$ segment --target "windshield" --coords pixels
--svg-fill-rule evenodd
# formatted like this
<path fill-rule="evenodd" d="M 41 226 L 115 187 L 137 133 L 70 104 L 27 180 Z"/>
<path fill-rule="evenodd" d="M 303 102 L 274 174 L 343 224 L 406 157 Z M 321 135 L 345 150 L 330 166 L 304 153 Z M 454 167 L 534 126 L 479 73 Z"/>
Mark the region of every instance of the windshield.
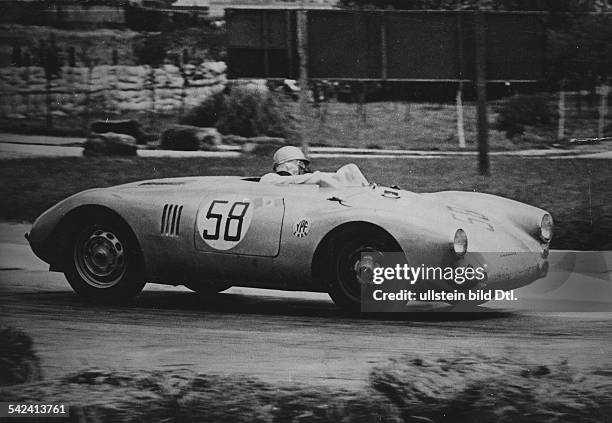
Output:
<path fill-rule="evenodd" d="M 333 175 L 333 179 L 337 181 L 337 185 L 344 187 L 366 187 L 370 185 L 368 181 L 365 177 L 360 170 L 357 165 L 353 164 L 347 164 L 338 169 Z"/>

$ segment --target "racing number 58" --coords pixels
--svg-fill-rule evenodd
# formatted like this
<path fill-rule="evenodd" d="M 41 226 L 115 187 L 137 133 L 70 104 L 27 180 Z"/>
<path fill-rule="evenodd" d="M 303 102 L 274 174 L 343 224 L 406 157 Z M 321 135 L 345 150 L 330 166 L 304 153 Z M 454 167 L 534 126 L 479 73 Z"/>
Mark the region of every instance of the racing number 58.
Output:
<path fill-rule="evenodd" d="M 244 217 L 251 203 L 238 201 L 233 203 L 227 215 L 223 236 L 224 241 L 240 241 L 243 224 Z M 208 230 L 204 229 L 202 235 L 205 240 L 218 240 L 220 236 L 220 229 L 224 214 L 215 212 L 214 209 L 216 205 L 229 204 L 229 202 L 224 200 L 213 200 L 206 215 L 206 219 L 216 219 L 214 233 L 210 233 Z M 230 234 L 231 226 L 231 221 L 237 221 L 234 234 Z M 240 209 L 239 213 L 235 213 L 239 207 Z M 222 209 L 226 209 L 225 207 L 221 207 Z"/>

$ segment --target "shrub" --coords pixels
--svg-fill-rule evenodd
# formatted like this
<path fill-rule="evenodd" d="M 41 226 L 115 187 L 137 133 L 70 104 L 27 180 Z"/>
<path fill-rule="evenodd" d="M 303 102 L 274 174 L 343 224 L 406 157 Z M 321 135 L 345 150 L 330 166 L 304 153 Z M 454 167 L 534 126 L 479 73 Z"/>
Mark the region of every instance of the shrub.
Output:
<path fill-rule="evenodd" d="M 384 395 L 397 406 L 406 421 L 415 421 L 410 416 L 420 416 L 418 421 L 437 422 L 449 421 L 458 422 L 506 422 L 517 421 L 542 422 L 595 422 L 604 420 L 612 410 L 612 388 L 609 371 L 605 369 L 591 369 L 582 374 L 573 369 L 565 362 L 542 365 L 527 362 L 519 357 L 505 356 L 488 356 L 475 353 L 463 353 L 452 356 L 419 358 L 406 356 L 392 360 L 386 365 L 373 369 L 369 376 L 372 388 Z"/>
<path fill-rule="evenodd" d="M 187 113 L 181 120 L 182 124 L 206 127 L 214 126 L 223 134 L 233 134 L 245 137 L 268 136 L 286 138 L 293 130 L 293 119 L 291 115 L 276 98 L 273 93 L 248 87 L 234 87 L 229 95 L 220 93 L 208 98 Z"/>
<path fill-rule="evenodd" d="M 358 389 L 345 389 L 304 384 L 274 384 L 239 375 L 226 376 L 164 371 L 116 371 L 100 369 L 89 369 L 47 382 L 0 390 L 3 401 L 21 402 L 33 399 L 71 403 L 71 413 L 83 420 L 101 422 L 129 421 L 228 422 L 234 423 L 247 422 L 443 422 L 472 423 L 525 421 L 541 423 L 598 422 L 608 421 L 612 408 L 612 387 L 609 368 L 589 369 L 579 373 L 565 363 L 548 364 L 526 363 L 521 358 L 486 356 L 468 351 L 443 357 L 425 357 L 405 356 L 371 370 L 369 386 Z"/>
<path fill-rule="evenodd" d="M 41 379 L 40 359 L 34 351 L 32 344 L 32 339 L 26 334 L 18 330 L 8 327 L 0 329 L 0 386 L 14 385 L 29 382 L 37 381 Z"/>
<path fill-rule="evenodd" d="M 540 126 L 550 124 L 553 119 L 553 112 L 549 104 L 547 96 L 542 95 L 519 95 L 511 98 L 500 107 L 498 111 L 499 113 L 496 124 L 497 129 L 504 131 L 509 139 L 516 135 L 524 133 L 525 128 L 524 125 Z"/>
<path fill-rule="evenodd" d="M 91 132 L 93 133 L 102 134 L 111 132 L 113 133 L 124 134 L 132 136 L 138 144 L 146 144 L 149 135 L 144 132 L 139 122 L 133 119 L 125 120 L 98 120 L 91 123 Z"/>
<path fill-rule="evenodd" d="M 187 112 L 180 120 L 180 124 L 203 127 L 215 127 L 218 121 L 220 116 L 226 113 L 227 104 L 226 103 L 226 96 L 221 92 L 219 92 L 207 98 L 198 105 Z"/>

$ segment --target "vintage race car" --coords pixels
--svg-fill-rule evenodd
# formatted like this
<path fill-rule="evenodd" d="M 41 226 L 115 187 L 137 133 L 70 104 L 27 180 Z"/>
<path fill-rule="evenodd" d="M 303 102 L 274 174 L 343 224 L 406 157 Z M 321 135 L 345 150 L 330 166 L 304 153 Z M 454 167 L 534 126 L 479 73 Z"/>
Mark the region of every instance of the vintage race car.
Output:
<path fill-rule="evenodd" d="M 338 305 L 351 311 L 362 307 L 362 290 L 386 252 L 400 253 L 410 265 L 450 267 L 482 265 L 486 270 L 486 279 L 477 281 L 480 287 L 510 290 L 530 283 L 546 274 L 548 249 L 553 229 L 552 216 L 545 211 L 519 202 L 487 194 L 452 191 L 422 194 L 369 183 L 356 166 L 350 163 L 315 184 L 276 185 L 262 182 L 256 177 L 220 176 L 174 178 L 142 181 L 112 187 L 87 190 L 65 199 L 41 215 L 26 236 L 35 254 L 50 265 L 50 270 L 63 272 L 74 291 L 93 301 L 114 302 L 129 300 L 137 295 L 147 282 L 184 286 L 204 294 L 218 292 L 236 286 L 327 292 Z M 447 280 L 439 280 L 426 286 L 448 291 L 466 288 Z"/>

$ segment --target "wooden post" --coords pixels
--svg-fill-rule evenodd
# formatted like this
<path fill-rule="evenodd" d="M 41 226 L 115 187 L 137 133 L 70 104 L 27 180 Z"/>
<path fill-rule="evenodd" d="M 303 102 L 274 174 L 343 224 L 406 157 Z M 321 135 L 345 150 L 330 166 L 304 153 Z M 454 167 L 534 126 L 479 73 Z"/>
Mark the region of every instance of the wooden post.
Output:
<path fill-rule="evenodd" d="M 57 60 L 54 41 L 54 35 L 51 34 L 49 42 L 47 46 L 46 45 L 44 68 L 45 66 L 45 92 L 46 114 L 46 128 L 53 128 L 52 102 L 51 91 L 51 82 L 54 75 L 57 70 Z"/>
<path fill-rule="evenodd" d="M 558 107 L 558 129 L 557 140 L 562 141 L 565 137 L 565 116 L 566 118 L 565 109 L 565 80 L 562 80 L 560 86 L 559 100 Z"/>
<path fill-rule="evenodd" d="M 262 16 L 262 32 L 261 36 L 264 54 L 264 76 L 267 78 L 269 75 L 269 58 L 268 35 L 268 15 L 266 11 L 263 11 Z"/>
<path fill-rule="evenodd" d="M 180 65 L 179 69 L 180 69 L 182 80 L 182 84 L 180 93 L 181 97 L 181 100 L 179 108 L 179 118 L 184 115 L 185 110 L 185 106 L 186 98 L 187 94 L 186 89 L 189 84 L 186 72 L 183 65 Z"/>
<path fill-rule="evenodd" d="M 387 40 L 387 36 L 386 23 L 384 14 L 380 14 L 380 28 L 381 50 L 381 78 L 385 81 L 388 77 L 388 73 Z"/>
<path fill-rule="evenodd" d="M 605 120 L 607 113 L 608 96 L 611 88 L 607 85 L 602 85 L 597 88 L 598 93 L 600 94 L 600 98 L 598 126 L 598 137 L 602 139 L 605 135 L 604 133 L 605 125 Z"/>
<path fill-rule="evenodd" d="M 364 125 L 366 122 L 366 107 L 365 103 L 366 99 L 366 83 L 362 82 L 360 87 L 359 102 L 359 115 L 361 119 L 361 121 Z"/>
<path fill-rule="evenodd" d="M 150 125 L 153 127 L 155 124 L 156 118 L 155 120 L 156 98 L 156 90 L 155 83 L 156 79 L 155 74 L 155 68 L 150 67 L 149 74 L 149 86 L 151 99 L 151 103 L 149 117 Z"/>
<path fill-rule="evenodd" d="M 83 115 L 84 121 L 84 125 L 87 130 L 88 135 L 89 134 L 90 126 L 90 118 L 91 114 L 90 110 L 91 104 L 92 78 L 93 70 L 89 60 L 86 58 L 87 72 L 87 76 L 85 92 L 84 108 Z"/>
<path fill-rule="evenodd" d="M 292 28 L 293 28 L 292 22 L 292 18 L 293 14 L 290 10 L 286 10 L 285 14 L 286 24 L 286 30 L 287 36 L 286 41 L 287 53 L 288 73 L 290 78 L 295 78 L 294 71 L 294 65 L 293 58 L 294 60 L 293 42 L 294 36 Z"/>
<path fill-rule="evenodd" d="M 308 26 L 306 10 L 298 10 L 296 14 L 297 16 L 297 44 L 299 63 L 299 78 L 300 94 L 299 98 L 300 120 L 300 131 L 301 147 L 306 155 L 308 152 L 308 142 L 306 134 L 306 130 L 308 118 L 308 98 L 309 94 L 308 73 L 308 36 L 307 32 Z"/>
<path fill-rule="evenodd" d="M 457 91 L 456 98 L 457 120 L 457 129 L 459 148 L 466 148 L 466 144 L 464 126 L 464 120 L 462 98 L 462 82 L 460 82 Z"/>
<path fill-rule="evenodd" d="M 479 164 L 479 173 L 484 176 L 490 175 L 490 166 L 488 152 L 488 116 L 487 109 L 486 50 L 486 35 L 485 16 L 480 9 L 475 12 L 475 64 L 477 99 L 477 114 L 478 136 Z"/>
<path fill-rule="evenodd" d="M 46 93 L 45 97 L 46 107 L 46 128 L 53 128 L 52 102 L 51 95 L 51 75 L 47 72 L 45 87 L 45 93 Z"/>

